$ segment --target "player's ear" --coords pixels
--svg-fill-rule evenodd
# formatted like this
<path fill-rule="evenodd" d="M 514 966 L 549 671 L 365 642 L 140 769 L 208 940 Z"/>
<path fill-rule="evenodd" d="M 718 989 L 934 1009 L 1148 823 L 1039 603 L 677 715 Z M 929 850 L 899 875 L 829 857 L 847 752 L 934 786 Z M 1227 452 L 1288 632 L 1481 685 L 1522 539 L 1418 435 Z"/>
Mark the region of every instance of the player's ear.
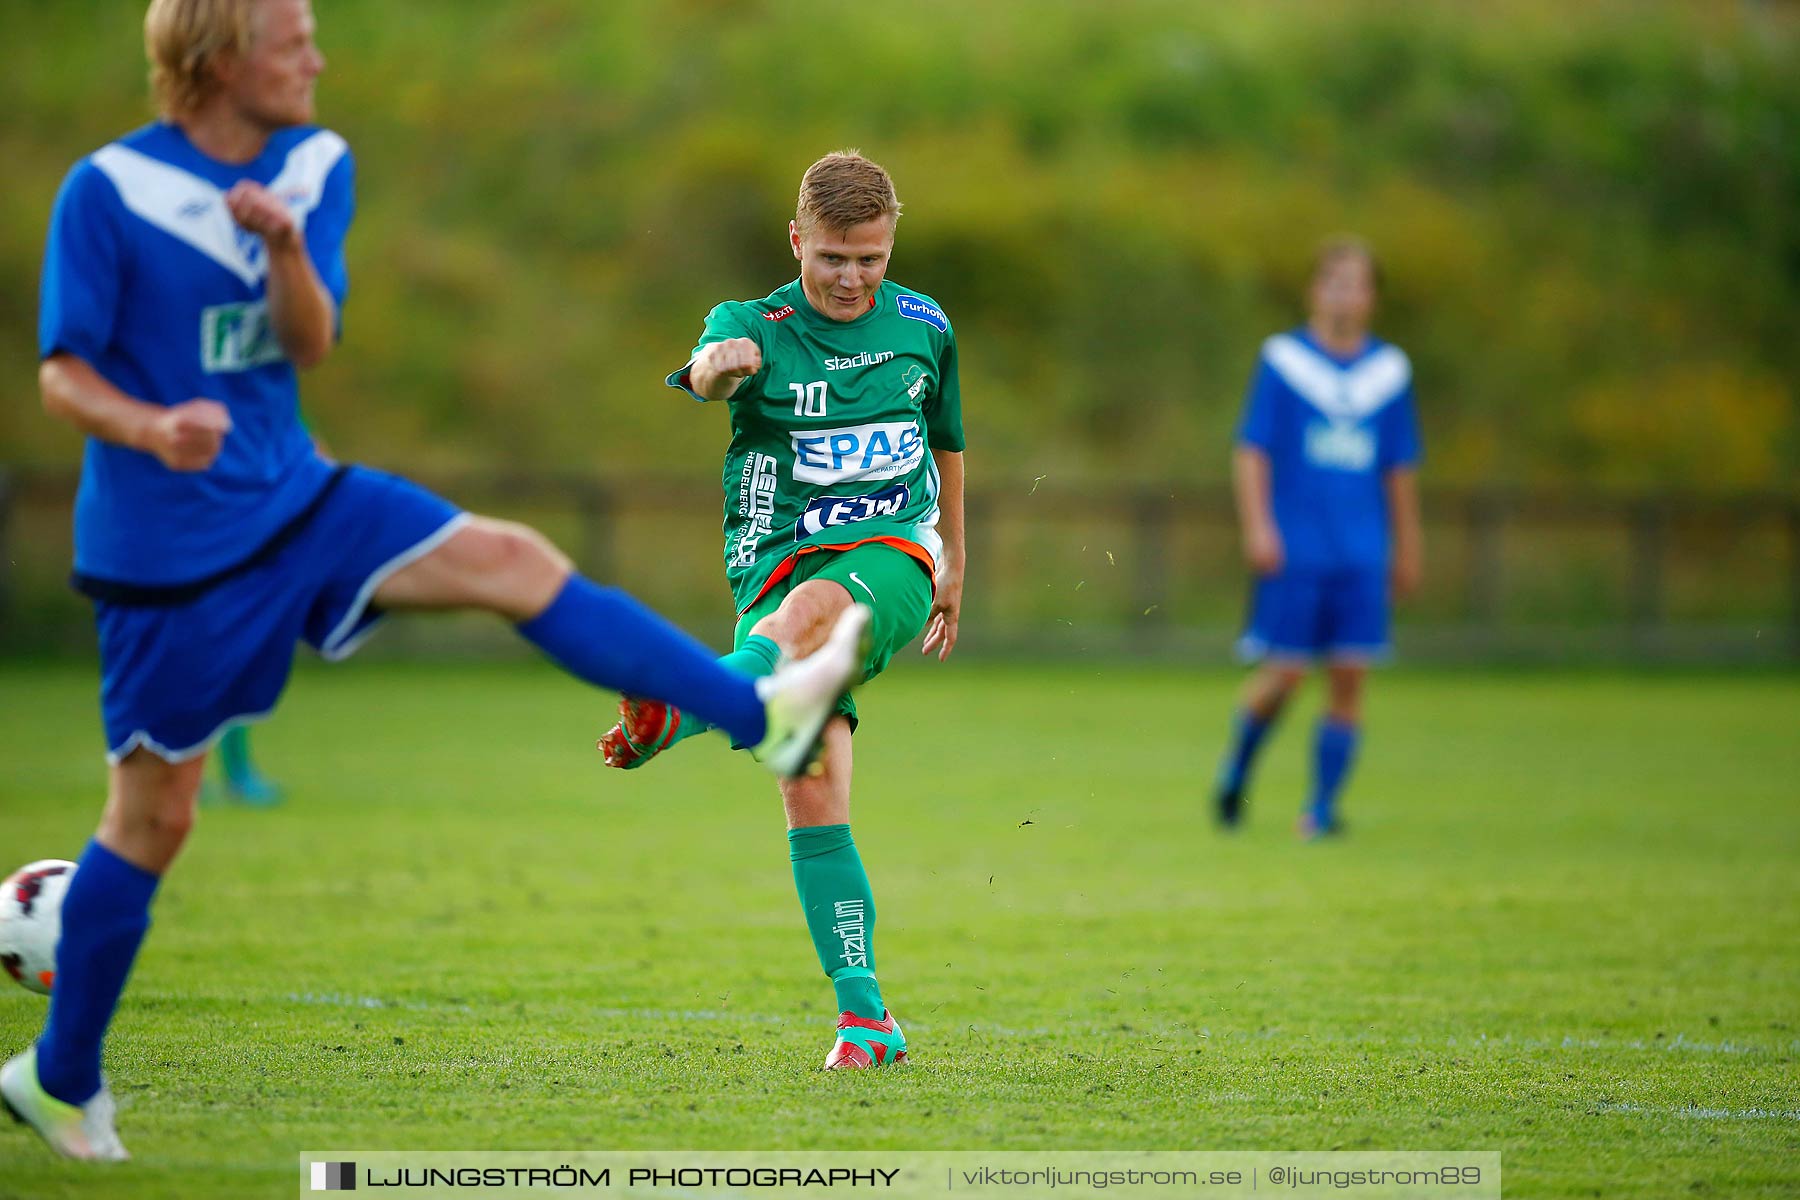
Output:
<path fill-rule="evenodd" d="M 796 221 L 791 220 L 789 225 L 790 241 L 792 251 L 796 260 L 802 260 L 801 237 Z"/>
<path fill-rule="evenodd" d="M 233 49 L 227 48 L 217 52 L 210 57 L 204 68 L 208 84 L 207 95 L 211 97 L 230 90 L 241 72 L 241 60 Z"/>

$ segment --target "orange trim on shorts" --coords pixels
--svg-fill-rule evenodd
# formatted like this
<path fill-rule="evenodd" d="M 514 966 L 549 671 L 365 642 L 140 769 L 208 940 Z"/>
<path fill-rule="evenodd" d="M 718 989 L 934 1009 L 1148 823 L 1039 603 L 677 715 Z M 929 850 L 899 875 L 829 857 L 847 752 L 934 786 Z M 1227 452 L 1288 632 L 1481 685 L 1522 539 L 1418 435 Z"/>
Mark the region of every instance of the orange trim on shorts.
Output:
<path fill-rule="evenodd" d="M 882 535 L 839 544 L 813 544 L 803 546 L 780 563 L 753 599 L 737 613 L 740 617 L 761 602 L 775 586 L 789 577 L 795 570 L 800 556 L 819 551 L 848 551 L 865 545 L 878 544 L 887 545 L 903 552 L 920 564 L 931 581 L 935 600 L 935 563 L 928 551 L 915 543 L 895 536 Z"/>

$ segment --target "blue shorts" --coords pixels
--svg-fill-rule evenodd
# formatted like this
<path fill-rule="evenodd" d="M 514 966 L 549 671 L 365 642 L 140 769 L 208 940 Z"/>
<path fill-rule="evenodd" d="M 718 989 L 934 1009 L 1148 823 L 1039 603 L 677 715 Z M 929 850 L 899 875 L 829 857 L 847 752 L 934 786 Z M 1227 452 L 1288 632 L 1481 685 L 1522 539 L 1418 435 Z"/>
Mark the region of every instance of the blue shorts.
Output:
<path fill-rule="evenodd" d="M 340 469 L 315 505 L 246 562 L 190 597 L 183 589 L 139 589 L 116 584 L 94 600 L 102 670 L 101 699 L 109 761 L 116 764 L 141 745 L 171 763 L 199 756 L 230 725 L 268 716 L 287 682 L 296 644 L 303 640 L 331 662 L 349 656 L 371 633 L 383 614 L 370 606 L 374 592 L 389 576 L 440 545 L 468 519 L 455 506 L 405 479 L 354 466 Z"/>
<path fill-rule="evenodd" d="M 1294 660 L 1373 661 L 1389 653 L 1389 597 L 1387 573 L 1383 570 L 1355 569 L 1330 572 L 1285 572 L 1259 579 L 1254 585 L 1247 627 L 1237 643 L 1240 656 L 1252 662 L 1265 659 Z"/>

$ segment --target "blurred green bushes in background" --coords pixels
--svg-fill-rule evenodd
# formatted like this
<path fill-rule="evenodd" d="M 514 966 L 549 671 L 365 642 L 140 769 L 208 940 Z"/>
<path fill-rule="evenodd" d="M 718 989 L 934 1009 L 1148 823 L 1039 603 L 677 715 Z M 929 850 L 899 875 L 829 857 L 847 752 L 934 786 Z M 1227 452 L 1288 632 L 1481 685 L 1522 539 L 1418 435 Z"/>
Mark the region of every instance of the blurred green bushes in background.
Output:
<path fill-rule="evenodd" d="M 1262 336 L 1294 323 L 1311 249 L 1326 232 L 1361 230 L 1385 256 L 1390 289 L 1380 329 L 1414 355 L 1433 477 L 1443 481 L 1734 489 L 1791 485 L 1800 456 L 1800 12 L 1784 5 L 1635 3 L 1356 4 L 1322 0 L 1226 5 L 1116 0 L 1110 3 L 520 2 L 314 0 L 329 66 L 320 88 L 320 119 L 348 136 L 358 156 L 360 211 L 350 247 L 353 286 L 342 350 L 305 385 L 307 411 L 341 455 L 424 470 L 488 466 L 711 475 L 725 423 L 661 387 L 716 299 L 761 295 L 793 275 L 784 232 L 799 174 L 819 152 L 854 144 L 891 168 L 906 206 L 892 276 L 942 301 L 960 332 L 973 469 L 986 475 L 1213 480 L 1223 477 L 1238 401 Z M 71 161 L 148 117 L 137 2 L 0 0 L 0 39 L 13 48 L 0 78 L 0 381 L 0 462 L 72 463 L 76 439 L 38 411 L 34 381 L 37 271 L 50 201 Z"/>

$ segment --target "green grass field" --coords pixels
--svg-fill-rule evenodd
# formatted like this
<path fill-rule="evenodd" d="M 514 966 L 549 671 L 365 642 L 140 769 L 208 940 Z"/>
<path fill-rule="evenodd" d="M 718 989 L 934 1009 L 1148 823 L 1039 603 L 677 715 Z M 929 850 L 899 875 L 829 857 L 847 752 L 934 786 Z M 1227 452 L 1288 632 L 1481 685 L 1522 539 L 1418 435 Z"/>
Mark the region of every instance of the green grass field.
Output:
<path fill-rule="evenodd" d="M 865 695 L 855 825 L 880 903 L 880 973 L 915 1051 L 910 1069 L 824 1076 L 832 1003 L 798 916 L 773 784 L 719 744 L 692 744 L 642 773 L 604 773 L 591 749 L 606 707 L 577 686 L 531 666 L 421 667 L 372 664 L 302 671 L 257 751 L 293 795 L 278 812 L 211 809 L 168 886 L 112 1041 L 109 1063 L 134 1164 L 102 1173 L 55 1162 L 24 1131 L 0 1127 L 0 1196 L 290 1196 L 300 1149 L 829 1148 L 1500 1149 L 1508 1196 L 1795 1195 L 1800 1165 L 1800 681 L 1790 676 L 1391 673 L 1376 680 L 1365 753 L 1347 805 L 1354 836 L 1333 844 L 1299 845 L 1289 832 L 1305 776 L 1309 702 L 1267 752 L 1248 831 L 1222 839 L 1203 803 L 1236 677 L 1215 671 L 973 667 L 898 670 Z M 76 855 L 96 816 L 102 784 L 92 668 L 6 666 L 0 676 L 0 860 Z M 0 994 L 0 1046 L 10 1052 L 36 1033 L 43 1002 L 10 986 Z"/>

